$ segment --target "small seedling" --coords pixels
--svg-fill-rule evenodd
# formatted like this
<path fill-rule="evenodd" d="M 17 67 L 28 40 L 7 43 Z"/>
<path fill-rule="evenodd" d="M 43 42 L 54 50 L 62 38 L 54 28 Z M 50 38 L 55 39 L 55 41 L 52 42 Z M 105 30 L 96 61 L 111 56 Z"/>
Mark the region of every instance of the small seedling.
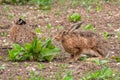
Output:
<path fill-rule="evenodd" d="M 5 37 L 9 34 L 7 32 L 4 32 L 0 33 L 0 35 Z"/>
<path fill-rule="evenodd" d="M 19 66 L 19 63 L 17 62 L 13 62 L 12 65 L 17 66 Z"/>
<path fill-rule="evenodd" d="M 67 1 L 65 0 L 58 0 L 58 2 L 61 4 L 63 4 Z"/>
<path fill-rule="evenodd" d="M 59 30 L 63 29 L 63 26 L 57 26 L 55 27 Z"/>
<path fill-rule="evenodd" d="M 89 24 L 85 26 L 85 30 L 91 30 L 96 31 L 96 27 L 95 29 L 92 24 Z"/>
<path fill-rule="evenodd" d="M 38 27 L 36 30 L 35 29 L 36 33 L 40 34 L 41 32 L 41 27 Z"/>
<path fill-rule="evenodd" d="M 48 29 L 51 29 L 52 27 L 53 26 L 49 23 L 47 26 Z"/>
<path fill-rule="evenodd" d="M 90 73 L 86 76 L 81 79 L 78 80 L 107 80 L 113 75 L 113 71 L 108 67 L 104 67 L 104 68 L 93 73 Z"/>
<path fill-rule="evenodd" d="M 2 58 L 4 57 L 0 56 L 0 60 L 2 60 Z"/>
<path fill-rule="evenodd" d="M 18 75 L 17 78 L 18 80 L 22 80 L 22 76 L 20 75 Z"/>
<path fill-rule="evenodd" d="M 71 5 L 73 7 L 75 7 L 81 5 L 80 1 L 81 2 L 82 1 L 76 0 L 72 0 Z"/>
<path fill-rule="evenodd" d="M 83 57 L 81 57 L 80 60 L 85 61 L 89 58 L 86 56 Z"/>
<path fill-rule="evenodd" d="M 6 5 L 5 5 L 4 9 L 6 12 L 10 10 L 10 7 Z"/>
<path fill-rule="evenodd" d="M 118 36 L 120 39 L 120 31 L 118 31 Z"/>
<path fill-rule="evenodd" d="M 92 6 L 89 6 L 86 8 L 88 12 L 91 12 L 92 10 Z"/>
<path fill-rule="evenodd" d="M 63 77 L 63 76 L 65 69 L 68 65 L 69 64 L 60 64 L 59 66 L 59 70 L 57 70 L 57 72 L 55 74 L 55 80 L 66 80 L 66 77 L 68 77 L 67 74 Z M 68 80 L 69 80 L 69 79 L 68 78 Z"/>
<path fill-rule="evenodd" d="M 43 64 L 37 63 L 38 66 L 41 71 L 43 68 L 45 68 L 45 65 Z"/>
<path fill-rule="evenodd" d="M 111 28 L 112 26 L 113 28 L 113 25 L 108 23 L 107 26 Z"/>
<path fill-rule="evenodd" d="M 67 71 L 65 76 L 64 76 L 62 80 L 74 80 L 72 76 L 72 75 L 71 71 Z"/>
<path fill-rule="evenodd" d="M 26 16 L 26 14 L 23 14 L 19 17 L 22 19 L 24 19 Z"/>
<path fill-rule="evenodd" d="M 92 62 L 94 62 L 98 65 L 102 65 L 108 63 L 110 61 L 106 60 L 102 60 L 96 59 L 97 60 L 92 60 Z"/>
<path fill-rule="evenodd" d="M 27 67 L 30 66 L 30 63 L 25 62 L 25 66 Z"/>
<path fill-rule="evenodd" d="M 118 31 L 118 42 L 120 42 L 120 31 Z"/>
<path fill-rule="evenodd" d="M 102 9 L 102 7 L 99 3 L 96 8 L 96 12 L 100 12 Z"/>
<path fill-rule="evenodd" d="M 50 10 L 51 9 L 51 5 L 53 1 L 54 0 L 32 0 L 30 1 L 32 5 L 33 4 L 39 5 L 39 9 L 46 10 Z"/>
<path fill-rule="evenodd" d="M 58 16 L 61 15 L 61 11 L 57 10 L 58 11 L 55 11 L 54 15 Z"/>
<path fill-rule="evenodd" d="M 3 4 L 4 3 L 9 4 L 7 3 L 12 4 L 28 4 L 26 3 L 30 0 L 9 0 L 11 1 L 5 0 L 1 0 Z"/>
<path fill-rule="evenodd" d="M 6 67 L 4 64 L 0 66 L 0 70 L 4 70 Z"/>
<path fill-rule="evenodd" d="M 73 22 L 77 22 L 81 20 L 81 15 L 77 13 L 74 13 L 68 17 L 69 21 Z"/>
<path fill-rule="evenodd" d="M 12 12 L 10 15 L 9 13 L 9 18 L 12 19 L 14 18 L 14 14 Z"/>
<path fill-rule="evenodd" d="M 43 75 L 44 74 L 41 74 L 37 75 L 34 71 L 30 71 L 30 76 L 28 80 L 46 80 Z"/>
<path fill-rule="evenodd" d="M 120 62 L 120 57 L 118 56 L 114 56 L 112 57 L 116 62 Z"/>
<path fill-rule="evenodd" d="M 68 64 L 61 64 L 58 66 L 62 69 L 66 69 L 64 68 L 68 67 Z"/>
<path fill-rule="evenodd" d="M 103 32 L 103 36 L 106 37 L 104 38 L 108 40 L 110 38 L 108 32 Z"/>

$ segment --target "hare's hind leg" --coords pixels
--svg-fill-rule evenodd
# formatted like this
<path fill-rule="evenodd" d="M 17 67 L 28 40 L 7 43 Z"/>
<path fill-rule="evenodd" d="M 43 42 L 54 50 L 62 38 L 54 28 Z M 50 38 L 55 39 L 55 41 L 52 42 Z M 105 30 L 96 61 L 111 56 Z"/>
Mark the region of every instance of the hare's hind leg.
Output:
<path fill-rule="evenodd" d="M 89 56 L 90 57 L 99 57 L 101 60 L 102 56 L 103 55 L 98 54 L 100 53 L 92 49 L 84 49 L 82 53 L 83 53 Z"/>
<path fill-rule="evenodd" d="M 94 56 L 97 57 L 100 59 L 104 58 L 103 57 L 103 56 L 99 54 L 99 52 L 92 50 L 90 51 L 92 52 L 96 55 Z"/>

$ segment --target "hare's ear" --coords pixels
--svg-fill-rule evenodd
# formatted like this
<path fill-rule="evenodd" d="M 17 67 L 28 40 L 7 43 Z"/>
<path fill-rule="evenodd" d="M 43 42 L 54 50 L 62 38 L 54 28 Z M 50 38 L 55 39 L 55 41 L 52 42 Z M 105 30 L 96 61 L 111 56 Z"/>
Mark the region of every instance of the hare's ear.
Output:
<path fill-rule="evenodd" d="M 81 22 L 79 22 L 73 25 L 69 30 L 69 32 L 71 32 L 81 27 L 82 23 L 85 23 L 83 21 Z"/>
<path fill-rule="evenodd" d="M 16 24 L 21 25 L 25 25 L 26 23 L 24 20 L 20 18 L 16 23 Z"/>

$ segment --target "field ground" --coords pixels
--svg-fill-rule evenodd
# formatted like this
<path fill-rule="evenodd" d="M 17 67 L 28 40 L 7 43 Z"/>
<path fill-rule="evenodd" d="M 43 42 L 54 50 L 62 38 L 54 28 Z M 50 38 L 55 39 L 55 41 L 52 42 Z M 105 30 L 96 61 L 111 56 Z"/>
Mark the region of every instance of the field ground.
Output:
<path fill-rule="evenodd" d="M 75 63 L 69 64 L 68 63 L 68 62 L 64 60 L 69 56 L 62 48 L 60 43 L 54 40 L 55 35 L 57 32 L 57 26 L 62 26 L 62 28 L 66 28 L 72 25 L 73 23 L 68 21 L 68 15 L 70 15 L 75 12 L 81 14 L 82 17 L 82 21 L 86 22 L 82 25 L 86 25 L 90 23 L 94 25 L 96 29 L 96 32 L 99 33 L 107 32 L 111 35 L 109 40 L 111 49 L 110 51 L 109 60 L 108 58 L 109 61 L 106 65 L 110 67 L 114 72 L 120 71 L 120 63 L 119 63 L 112 57 L 120 57 L 120 43 L 118 35 L 118 31 L 120 31 L 120 6 L 119 4 L 105 3 L 101 6 L 102 8 L 100 12 L 96 12 L 96 10 L 97 9 L 93 8 L 89 11 L 84 7 L 78 6 L 74 7 L 63 5 L 54 5 L 50 11 L 37 10 L 37 6 L 31 6 L 25 5 L 21 6 L 13 5 L 0 5 L 0 34 L 1 32 L 0 39 L 0 45 L 2 46 L 0 50 L 0 80 L 25 80 L 23 79 L 27 80 L 30 75 L 30 70 L 32 70 L 36 72 L 36 74 L 40 74 L 42 73 L 44 77 L 49 78 L 55 79 L 55 74 L 60 76 L 60 74 L 64 75 L 66 71 L 67 71 L 71 70 L 74 78 L 74 80 L 77 80 L 85 75 L 90 72 L 95 71 L 102 68 L 103 67 L 96 64 L 97 63 L 92 62 L 89 60 L 85 61 L 81 61 L 81 60 Z M 53 42 L 56 46 L 61 47 L 62 51 L 59 55 L 57 55 L 55 59 L 51 62 L 40 62 L 32 61 L 16 62 L 6 61 L 8 52 L 7 49 L 3 49 L 4 45 L 5 47 L 7 46 L 12 44 L 12 43 L 9 39 L 9 34 L 7 37 L 2 35 L 3 32 L 7 32 L 5 33 L 8 34 L 10 28 L 19 17 L 21 17 L 21 16 L 25 18 L 28 25 L 30 25 L 33 29 L 33 30 L 39 26 L 41 27 L 41 34 L 37 35 L 40 37 L 44 35 L 45 38 L 49 37 L 53 39 Z M 49 23 L 53 26 L 52 27 L 51 29 L 47 29 L 46 27 Z M 40 69 L 40 64 L 44 65 L 45 67 L 42 69 Z M 2 66 L 5 69 L 1 69 Z"/>

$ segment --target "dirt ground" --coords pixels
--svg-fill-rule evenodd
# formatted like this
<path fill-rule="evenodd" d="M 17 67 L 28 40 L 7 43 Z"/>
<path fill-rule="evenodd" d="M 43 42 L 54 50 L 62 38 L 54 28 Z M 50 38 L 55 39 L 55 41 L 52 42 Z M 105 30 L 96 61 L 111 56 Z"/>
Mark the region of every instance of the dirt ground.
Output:
<path fill-rule="evenodd" d="M 0 47 L 1 45 L 0 54 L 0 62 L 0 66 L 5 66 L 5 69 L 0 70 L 0 80 L 20 80 L 17 78 L 21 78 L 21 80 L 26 80 L 29 76 L 30 69 L 31 70 L 33 70 L 37 72 L 38 73 L 43 73 L 44 77 L 52 77 L 53 80 L 54 80 L 54 76 L 56 72 L 60 70 L 60 67 L 59 67 L 61 64 L 65 66 L 64 71 L 68 70 L 72 70 L 73 72 L 73 74 L 74 80 L 78 80 L 81 77 L 87 74 L 88 72 L 97 70 L 101 68 L 101 66 L 99 66 L 92 62 L 88 61 L 79 61 L 75 63 L 69 64 L 65 61 L 65 58 L 69 56 L 64 50 L 61 46 L 62 45 L 58 42 L 54 40 L 54 37 L 57 32 L 57 26 L 63 26 L 63 28 L 66 28 L 72 25 L 73 23 L 68 21 L 68 20 L 67 16 L 75 12 L 79 13 L 82 17 L 82 21 L 86 22 L 82 25 L 85 25 L 89 23 L 93 24 L 97 30 L 96 32 L 98 33 L 107 32 L 111 35 L 109 40 L 111 49 L 110 51 L 109 62 L 107 65 L 113 70 L 116 71 L 120 71 L 120 64 L 113 59 L 112 57 L 115 56 L 120 56 L 120 43 L 118 39 L 117 32 L 120 31 L 120 5 L 110 4 L 111 3 L 107 3 L 102 5 L 102 10 L 99 12 L 97 13 L 94 8 L 93 10 L 92 8 L 90 12 L 87 11 L 85 7 L 79 7 L 81 6 L 73 7 L 64 7 L 54 6 L 51 11 L 47 11 L 37 10 L 37 6 L 29 6 L 5 5 L 0 5 Z M 32 62 L 28 61 L 20 62 L 15 62 L 7 61 L 7 53 L 8 55 L 7 49 L 3 49 L 5 48 L 12 44 L 12 43 L 9 38 L 9 31 L 10 28 L 19 17 L 22 17 L 20 16 L 24 16 L 26 21 L 28 25 L 34 29 L 40 26 L 42 30 L 41 32 L 42 33 L 38 35 L 39 37 L 43 36 L 45 37 L 49 37 L 53 39 L 53 43 L 57 46 L 61 48 L 62 48 L 62 52 L 51 62 L 38 62 L 34 61 Z M 38 67 L 38 63 L 46 65 L 44 66 L 46 67 L 42 69 L 42 70 Z M 52 28 L 48 30 L 46 27 L 49 23 L 52 25 Z M 8 32 L 5 34 L 8 34 L 7 36 L 2 36 L 3 32 Z M 6 7 L 10 8 L 8 9 L 8 11 Z"/>

